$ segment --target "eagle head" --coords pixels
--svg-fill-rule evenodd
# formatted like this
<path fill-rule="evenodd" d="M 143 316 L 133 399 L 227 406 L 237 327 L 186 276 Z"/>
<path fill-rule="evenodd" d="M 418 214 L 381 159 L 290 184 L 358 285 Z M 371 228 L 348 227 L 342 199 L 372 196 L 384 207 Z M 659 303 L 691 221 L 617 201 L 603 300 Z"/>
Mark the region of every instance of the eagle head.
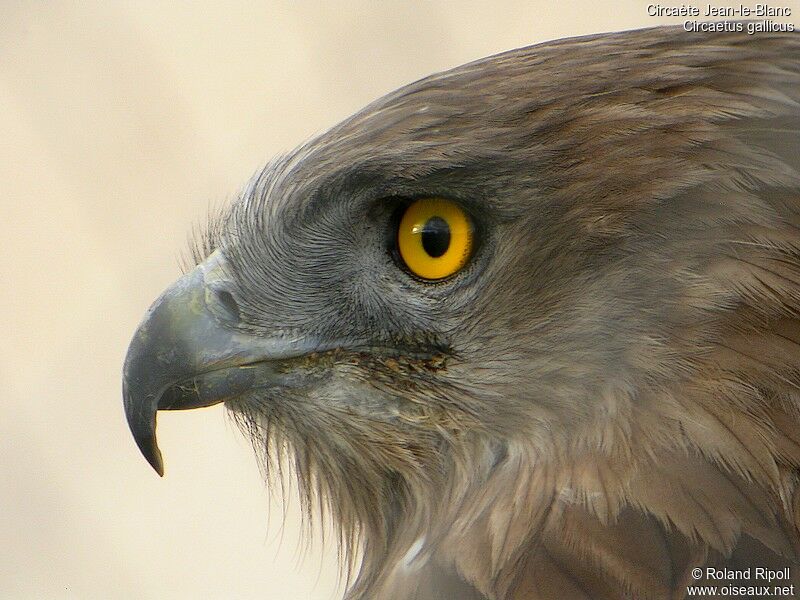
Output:
<path fill-rule="evenodd" d="M 133 337 L 124 368 L 124 406 L 136 442 L 155 470 L 164 473 L 155 437 L 156 412 L 224 403 L 253 441 L 268 474 L 285 465 L 297 476 L 306 509 L 329 513 L 357 570 L 348 598 L 486 599 L 680 597 L 692 567 L 749 565 L 755 555 L 771 565 L 796 564 L 800 396 L 800 40 L 797 35 L 696 34 L 665 28 L 560 41 L 509 52 L 423 79 L 389 95 L 261 170 L 203 236 L 194 266 L 153 304 Z"/>

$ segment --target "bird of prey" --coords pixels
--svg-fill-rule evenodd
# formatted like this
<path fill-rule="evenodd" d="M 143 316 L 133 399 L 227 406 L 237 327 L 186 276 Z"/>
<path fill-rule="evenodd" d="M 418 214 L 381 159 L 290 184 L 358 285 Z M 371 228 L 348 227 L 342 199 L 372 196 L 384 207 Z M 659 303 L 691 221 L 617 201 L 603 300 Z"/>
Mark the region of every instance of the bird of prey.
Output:
<path fill-rule="evenodd" d="M 196 265 L 156 300 L 133 337 L 124 368 L 124 406 L 135 440 L 152 466 L 163 473 L 155 436 L 156 412 L 226 403 L 267 464 L 295 474 L 308 512 L 328 514 L 341 533 L 343 560 L 353 566 L 347 599 L 435 600 L 680 599 L 696 584 L 742 586 L 740 597 L 759 597 L 768 571 L 789 587 L 800 569 L 800 35 L 794 33 L 689 33 L 678 27 L 559 40 L 501 54 L 422 79 L 390 94 L 260 171 L 201 238 Z"/>

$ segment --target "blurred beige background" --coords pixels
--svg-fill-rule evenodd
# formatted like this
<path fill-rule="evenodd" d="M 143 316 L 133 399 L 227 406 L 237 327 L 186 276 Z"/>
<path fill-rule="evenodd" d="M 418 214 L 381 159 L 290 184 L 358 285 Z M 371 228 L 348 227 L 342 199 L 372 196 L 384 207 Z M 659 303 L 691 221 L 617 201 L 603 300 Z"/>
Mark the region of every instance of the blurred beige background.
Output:
<path fill-rule="evenodd" d="M 220 408 L 160 415 L 158 428 L 168 476 L 159 480 L 139 454 L 127 430 L 121 404 L 120 371 L 128 341 L 146 307 L 176 275 L 188 231 L 213 206 L 229 200 L 249 176 L 270 157 L 331 126 L 376 97 L 424 75 L 503 50 L 559 37 L 681 21 L 648 17 L 645 1 L 407 2 L 362 0 L 338 3 L 247 2 L 2 2 L 0 6 L 0 333 L 0 598 L 201 598 L 328 599 L 339 597 L 334 556 L 315 545 L 305 556 L 299 549 L 299 515 L 290 497 L 284 522 L 282 504 L 267 495 L 248 445 Z M 781 0 L 776 6 L 791 6 L 798 24 L 800 0 Z"/>

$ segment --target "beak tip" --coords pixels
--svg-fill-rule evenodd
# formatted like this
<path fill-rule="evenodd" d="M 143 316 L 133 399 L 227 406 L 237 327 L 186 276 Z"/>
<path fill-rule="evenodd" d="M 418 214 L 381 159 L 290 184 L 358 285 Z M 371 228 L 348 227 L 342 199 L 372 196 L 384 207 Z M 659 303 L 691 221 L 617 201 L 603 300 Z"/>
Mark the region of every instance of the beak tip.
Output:
<path fill-rule="evenodd" d="M 135 436 L 137 444 L 143 456 L 160 477 L 164 477 L 164 469 L 162 455 L 155 440 L 155 434 L 142 437 Z"/>
<path fill-rule="evenodd" d="M 159 476 L 163 477 L 164 473 L 163 460 L 156 438 L 156 412 L 154 408 L 151 415 L 145 415 L 133 409 L 136 405 L 130 398 L 125 388 L 124 392 L 125 400 L 125 410 L 129 427 L 138 448 L 143 456 Z"/>
<path fill-rule="evenodd" d="M 160 477 L 164 477 L 164 470 L 163 461 L 160 452 L 156 450 L 157 454 L 151 457 L 146 457 L 149 463 L 159 476 Z"/>

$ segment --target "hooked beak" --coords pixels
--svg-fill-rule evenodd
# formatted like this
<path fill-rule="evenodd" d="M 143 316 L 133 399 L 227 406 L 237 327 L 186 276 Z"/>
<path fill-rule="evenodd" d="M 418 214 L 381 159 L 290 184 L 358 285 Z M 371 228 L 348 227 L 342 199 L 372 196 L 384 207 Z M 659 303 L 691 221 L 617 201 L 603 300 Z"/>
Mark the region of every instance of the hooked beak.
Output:
<path fill-rule="evenodd" d="M 163 476 L 163 461 L 156 439 L 156 415 L 158 410 L 182 410 L 209 406 L 237 397 L 253 389 L 280 385 L 280 377 L 272 367 L 271 362 L 305 354 L 313 350 L 310 342 L 258 336 L 238 329 L 239 311 L 231 283 L 226 274 L 225 256 L 218 249 L 205 261 L 172 285 L 149 308 L 130 343 L 124 365 L 123 378 L 123 395 L 125 412 L 130 429 L 141 452 L 158 474 Z"/>

